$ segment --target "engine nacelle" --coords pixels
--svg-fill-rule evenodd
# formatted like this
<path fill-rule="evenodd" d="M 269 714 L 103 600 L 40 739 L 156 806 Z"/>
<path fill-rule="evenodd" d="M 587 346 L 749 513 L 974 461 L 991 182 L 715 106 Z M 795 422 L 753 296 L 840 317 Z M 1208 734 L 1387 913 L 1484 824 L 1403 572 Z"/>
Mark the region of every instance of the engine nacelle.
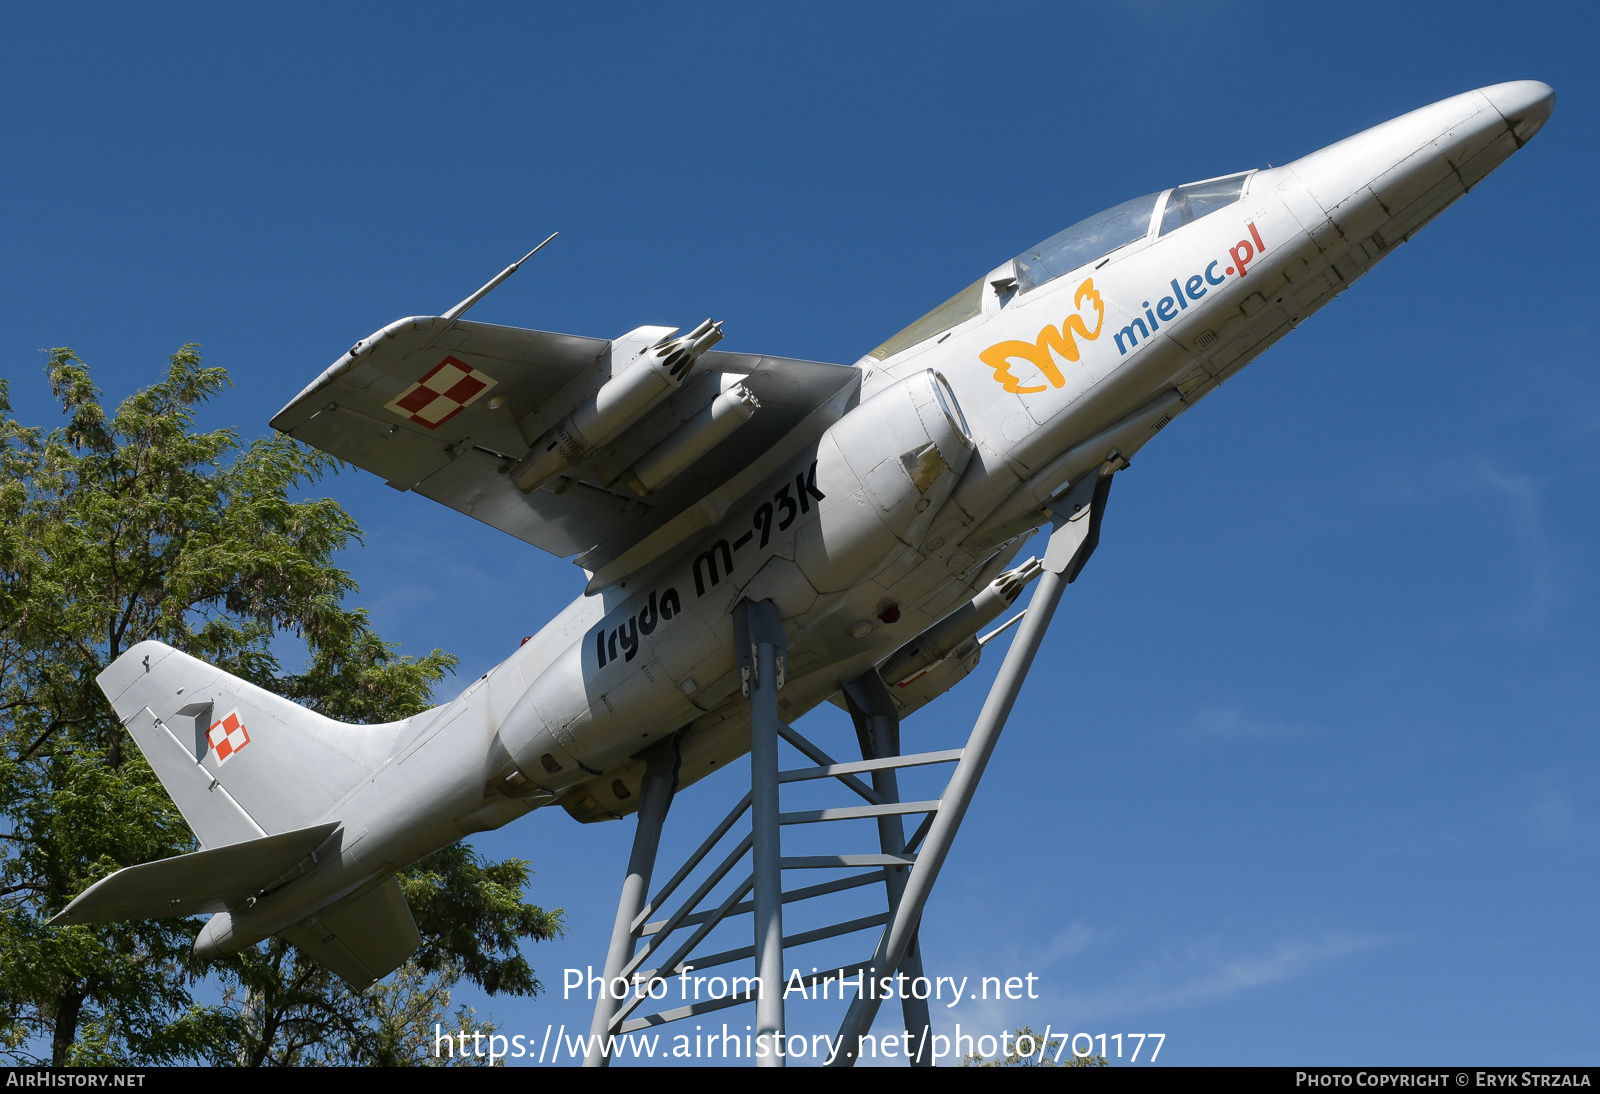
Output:
<path fill-rule="evenodd" d="M 796 542 L 796 563 L 818 593 L 845 590 L 872 573 L 891 554 L 907 546 L 918 547 L 935 514 L 953 490 L 974 451 L 974 442 L 951 389 L 939 373 L 928 369 L 885 388 L 840 419 L 824 435 L 818 445 L 816 480 L 824 497 L 819 520 L 803 529 Z"/>
<path fill-rule="evenodd" d="M 974 445 L 944 379 L 930 371 L 905 378 L 842 417 L 819 442 L 815 463 L 792 463 L 645 585 L 632 591 L 546 667 L 501 723 L 500 740 L 518 770 L 502 780 L 524 779 L 555 793 L 602 773 L 662 735 L 677 730 L 726 697 L 719 689 L 734 686 L 734 641 L 728 611 L 748 582 L 768 573 L 759 598 L 785 602 L 848 586 L 871 574 L 889 556 L 919 542 L 970 458 Z M 793 524 L 794 561 L 778 554 L 782 533 Z"/>
<path fill-rule="evenodd" d="M 657 597 L 628 617 L 624 628 L 599 628 L 602 643 L 610 638 L 617 670 L 607 673 L 596 670 L 597 658 L 588 641 L 575 643 L 566 648 L 515 704 L 500 728 L 501 741 L 522 773 L 540 787 L 554 792 L 590 779 L 644 745 L 657 734 L 681 727 L 700 713 L 658 659 L 652 642 L 638 632 L 644 627 L 653 628 L 682 611 L 676 596 L 663 606 Z M 703 628 L 674 627 L 674 637 L 715 643 Z M 725 641 L 732 662 L 731 633 Z"/>

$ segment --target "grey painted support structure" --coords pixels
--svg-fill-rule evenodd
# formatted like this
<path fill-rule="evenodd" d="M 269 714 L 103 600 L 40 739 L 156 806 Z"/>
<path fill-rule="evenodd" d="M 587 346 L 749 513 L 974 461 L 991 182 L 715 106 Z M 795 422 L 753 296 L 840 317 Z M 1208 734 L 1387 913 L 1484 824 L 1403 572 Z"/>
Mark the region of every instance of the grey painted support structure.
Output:
<path fill-rule="evenodd" d="M 887 687 L 875 668 L 844 684 L 843 693 L 856 730 L 864 762 L 899 756 L 900 752 L 899 712 Z M 885 811 L 876 815 L 880 848 L 884 855 L 904 855 L 906 847 L 902 813 Z M 931 1019 L 927 1000 L 902 995 L 902 1011 L 906 1030 L 917 1036 L 916 1044 L 925 1044 L 931 1035 Z M 886 866 L 884 871 L 890 922 L 900 906 L 910 870 L 908 866 Z M 900 803 L 896 768 L 887 766 L 870 770 L 873 789 L 888 803 Z M 924 970 L 917 936 L 913 934 L 903 959 L 899 963 L 899 969 L 912 983 L 923 977 Z M 932 1053 L 920 1052 L 912 1057 L 912 1066 L 933 1066 Z"/>
<path fill-rule="evenodd" d="M 864 759 L 840 763 L 779 718 L 777 694 L 785 682 L 786 638 L 774 604 L 740 602 L 732 612 L 742 691 L 749 703 L 751 788 L 651 901 L 646 899 L 664 821 L 677 785 L 677 741 L 664 742 L 638 755 L 647 762 L 635 840 L 605 968 L 608 986 L 619 979 L 630 987 L 649 977 L 755 958 L 756 991 L 631 1018 L 648 997 L 635 989 L 625 1000 L 602 998 L 597 1004 L 588 1066 L 604 1066 L 607 1037 L 756 1001 L 755 1033 L 768 1045 L 785 1034 L 783 959 L 785 948 L 883 926 L 872 960 L 811 976 L 811 984 L 860 972 L 897 969 L 910 979 L 923 975 L 916 934 L 928 897 L 1066 585 L 1076 578 L 1096 544 L 1114 461 L 1052 503 L 1054 527 L 1038 587 L 965 748 L 900 756 L 897 709 L 875 670 L 843 685 Z M 782 857 L 780 839 L 782 825 L 872 818 L 878 825 L 880 853 Z M 783 904 L 879 882 L 884 882 L 889 910 L 783 937 Z M 867 804 L 780 812 L 779 791 L 783 782 L 835 780 Z M 939 801 L 900 801 L 898 768 L 955 762 L 957 768 Z M 664 920 L 649 922 L 748 811 L 752 827 Z M 844 1043 L 834 1066 L 852 1066 L 860 1036 L 871 1028 L 879 1000 L 854 999 L 839 1031 Z M 752 913 L 753 945 L 690 956 L 727 916 Z M 782 870 L 864 869 L 862 873 L 782 892 Z M 905 1026 L 926 1047 L 931 1031 L 926 1000 L 903 999 Z M 735 882 L 716 908 L 700 906 L 748 854 L 752 872 Z M 780 737 L 818 766 L 778 770 Z M 909 840 L 904 837 L 903 816 L 908 813 L 927 814 Z M 783 1066 L 783 1056 L 771 1051 L 756 1056 L 763 1066 Z M 669 935 L 688 927 L 690 936 L 666 954 Z M 910 1061 L 928 1066 L 932 1062 L 920 1051 Z"/>
<path fill-rule="evenodd" d="M 754 1032 L 759 1045 L 764 1034 L 769 1045 L 784 1036 L 782 893 L 782 859 L 780 842 L 779 753 L 780 720 L 776 694 L 783 684 L 786 638 L 776 606 L 770 601 L 744 602 L 734 608 L 736 644 L 742 680 L 750 700 L 753 910 L 755 971 L 760 985 Z M 773 1050 L 757 1056 L 759 1067 L 783 1067 L 784 1056 Z"/>
<path fill-rule="evenodd" d="M 1005 658 L 919 852 L 889 927 L 883 932 L 868 970 L 893 969 L 900 965 L 914 943 L 922 911 L 1067 584 L 1076 578 L 1098 542 L 1099 525 L 1112 475 L 1104 471 L 1077 484 L 1054 506 L 1053 531 L 1045 556 L 1042 574 L 1018 633 Z M 838 1031 L 843 1046 L 831 1066 L 853 1066 L 858 1057 L 859 1038 L 870 1030 L 881 1000 L 864 994 L 854 998 Z"/>
<path fill-rule="evenodd" d="M 637 828 L 604 969 L 605 983 L 597 1001 L 591 1028 L 591 1037 L 584 1067 L 606 1067 L 610 1061 L 605 1046 L 612 1016 L 622 1001 L 610 989 L 632 957 L 642 924 L 638 922 L 643 911 L 657 855 L 662 829 L 677 788 L 680 763 L 679 739 L 675 735 L 652 746 L 646 754 L 647 769 L 642 782 Z"/>

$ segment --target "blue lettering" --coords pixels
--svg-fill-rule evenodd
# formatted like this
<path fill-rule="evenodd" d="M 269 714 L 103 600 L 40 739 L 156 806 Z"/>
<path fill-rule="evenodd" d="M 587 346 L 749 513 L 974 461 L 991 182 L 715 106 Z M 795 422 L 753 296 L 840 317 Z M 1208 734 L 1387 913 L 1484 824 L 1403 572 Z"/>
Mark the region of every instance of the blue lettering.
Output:
<path fill-rule="evenodd" d="M 1222 275 L 1216 272 L 1222 260 L 1212 261 L 1202 273 L 1191 276 L 1182 284 L 1175 278 L 1169 282 L 1173 291 L 1173 295 L 1161 297 L 1153 309 L 1149 300 L 1141 302 L 1145 318 L 1134 318 L 1113 337 L 1120 355 L 1126 355 L 1130 349 L 1137 348 L 1141 339 L 1148 340 L 1164 321 L 1169 323 L 1175 320 L 1181 310 L 1187 309 L 1191 300 L 1198 301 L 1207 294 L 1207 285 L 1221 285 L 1227 281 L 1226 275 L 1235 272 L 1231 266 Z M 1248 242 L 1242 242 L 1236 250 L 1249 248 Z"/>
<path fill-rule="evenodd" d="M 1126 355 L 1128 348 L 1124 343 L 1124 337 L 1128 338 L 1128 344 L 1134 347 L 1138 346 L 1138 339 L 1141 335 L 1148 339 L 1150 332 L 1142 319 L 1133 318 L 1130 325 L 1124 327 L 1113 337 L 1121 355 Z M 1139 335 L 1135 335 L 1134 330 L 1135 324 L 1139 330 Z"/>

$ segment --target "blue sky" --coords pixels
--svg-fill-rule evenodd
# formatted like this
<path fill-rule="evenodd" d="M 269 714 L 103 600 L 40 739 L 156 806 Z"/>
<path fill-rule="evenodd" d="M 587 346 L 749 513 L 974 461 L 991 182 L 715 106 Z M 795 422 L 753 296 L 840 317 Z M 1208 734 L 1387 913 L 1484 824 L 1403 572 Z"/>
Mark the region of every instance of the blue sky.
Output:
<path fill-rule="evenodd" d="M 1151 444 L 1116 482 L 1099 553 L 1066 598 L 923 922 L 925 961 L 939 975 L 1040 975 L 1042 999 L 946 1009 L 942 1027 L 1165 1032 L 1161 1063 L 1593 1063 L 1600 973 L 1600 718 L 1596 712 L 1600 381 L 1595 366 L 1596 15 L 1589 5 L 1014 4 L 755 6 L 194 6 L 13 9 L 0 53 L 6 223 L 0 361 L 23 421 L 54 422 L 40 348 L 73 345 L 112 400 L 155 380 L 175 348 L 196 341 L 235 385 L 205 415 L 248 436 L 353 341 L 403 314 L 438 313 L 556 228 L 560 239 L 473 312 L 477 319 L 610 337 L 642 324 L 725 320 L 729 348 L 850 362 L 982 272 L 1093 210 L 1186 180 L 1288 160 L 1414 107 L 1502 79 L 1543 79 L 1558 91 L 1556 115 L 1535 141 L 1379 268 Z M 461 655 L 463 680 L 483 673 L 582 589 L 574 567 L 353 470 L 325 484 L 368 533 L 346 560 L 383 635 L 418 654 L 436 645 Z M 584 826 L 546 810 L 477 841 L 488 853 L 532 859 L 535 902 L 568 909 L 568 936 L 530 954 L 553 991 L 535 1000 L 476 999 L 509 1033 L 587 1025 L 588 1005 L 559 999 L 562 967 L 601 963 L 632 823 Z M 935 746 L 963 737 L 1000 659 L 992 654 L 972 679 L 905 725 L 907 744 Z M 714 778 L 679 799 L 674 847 L 735 794 Z M 829 709 L 801 726 L 843 752 L 846 721 Z M 791 1028 L 828 1030 L 837 1014 L 793 1004 Z"/>

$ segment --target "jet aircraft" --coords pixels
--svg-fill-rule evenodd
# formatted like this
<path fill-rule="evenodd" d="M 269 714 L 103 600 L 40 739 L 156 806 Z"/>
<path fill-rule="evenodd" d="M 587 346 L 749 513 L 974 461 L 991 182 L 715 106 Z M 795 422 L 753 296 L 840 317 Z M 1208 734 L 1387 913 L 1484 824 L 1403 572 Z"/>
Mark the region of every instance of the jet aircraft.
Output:
<path fill-rule="evenodd" d="M 1286 164 L 1158 189 L 1083 219 L 997 266 L 850 366 L 717 349 L 722 325 L 642 326 L 609 340 L 470 322 L 461 315 L 517 265 L 442 316 L 405 317 L 356 342 L 271 420 L 274 428 L 580 566 L 584 592 L 515 653 L 448 702 L 397 723 L 353 726 L 328 719 L 155 641 L 138 644 L 100 674 L 99 684 L 195 833 L 200 851 L 118 871 L 85 890 L 52 923 L 212 913 L 194 945 L 201 955 L 224 954 L 279 935 L 358 987 L 389 974 L 420 942 L 394 872 L 438 848 L 555 803 L 583 823 L 622 816 L 638 808 L 645 747 L 680 734 L 682 786 L 742 757 L 751 745 L 732 612 L 741 601 L 774 603 L 788 641 L 780 704 L 789 720 L 838 694 L 842 682 L 877 669 L 903 714 L 919 709 L 973 671 L 983 627 L 1002 613 L 1039 569 L 1015 556 L 1067 497 L 1089 513 L 1093 549 L 1111 480 L 1161 430 L 1343 291 L 1519 149 L 1552 114 L 1551 88 L 1531 81 L 1496 84 L 1436 102 Z"/>

